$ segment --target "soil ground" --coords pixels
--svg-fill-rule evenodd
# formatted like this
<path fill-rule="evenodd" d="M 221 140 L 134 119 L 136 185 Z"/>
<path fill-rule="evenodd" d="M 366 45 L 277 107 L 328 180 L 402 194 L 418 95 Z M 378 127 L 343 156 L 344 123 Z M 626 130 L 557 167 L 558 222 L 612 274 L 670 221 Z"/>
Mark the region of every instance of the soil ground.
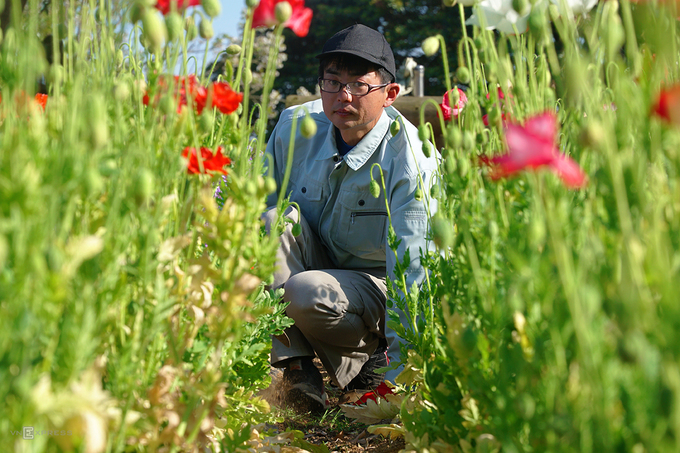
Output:
<path fill-rule="evenodd" d="M 339 404 L 354 400 L 362 395 L 343 394 L 342 390 L 331 385 L 330 380 L 317 358 L 315 362 L 323 375 L 330 407 L 324 415 L 298 414 L 281 407 L 280 385 L 282 374 L 280 370 L 272 369 L 272 384 L 261 396 L 273 406 L 279 408 L 285 420 L 277 425 L 277 431 L 282 432 L 289 430 L 299 430 L 306 434 L 304 440 L 317 445 L 325 445 L 332 452 L 341 452 L 354 453 L 361 452 L 384 453 L 396 453 L 404 448 L 404 439 L 393 440 L 368 433 L 366 425 L 350 418 L 345 417 Z"/>

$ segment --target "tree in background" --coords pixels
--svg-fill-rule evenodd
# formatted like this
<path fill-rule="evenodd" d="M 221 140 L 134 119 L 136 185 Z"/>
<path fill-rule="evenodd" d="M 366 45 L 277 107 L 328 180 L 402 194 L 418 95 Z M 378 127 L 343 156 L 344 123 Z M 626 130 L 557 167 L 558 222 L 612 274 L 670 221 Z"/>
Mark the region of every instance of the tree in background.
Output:
<path fill-rule="evenodd" d="M 318 61 L 315 56 L 320 52 L 326 40 L 338 31 L 359 22 L 382 32 L 390 43 L 394 52 L 397 68 L 401 65 L 406 57 L 412 57 L 426 68 L 425 95 L 441 95 L 446 91 L 441 55 L 426 57 L 419 47 L 425 38 L 440 33 L 444 36 L 449 49 L 457 49 L 462 33 L 458 7 L 449 8 L 442 5 L 442 0 L 346 0 L 342 2 L 328 2 L 324 0 L 306 0 L 306 6 L 312 9 L 314 14 L 308 36 L 304 38 L 297 37 L 289 30 L 285 30 L 288 59 L 276 79 L 274 87 L 284 96 L 296 93 L 300 86 L 314 93 L 318 74 Z M 450 67 L 455 69 L 457 65 L 457 52 L 448 53 Z"/>

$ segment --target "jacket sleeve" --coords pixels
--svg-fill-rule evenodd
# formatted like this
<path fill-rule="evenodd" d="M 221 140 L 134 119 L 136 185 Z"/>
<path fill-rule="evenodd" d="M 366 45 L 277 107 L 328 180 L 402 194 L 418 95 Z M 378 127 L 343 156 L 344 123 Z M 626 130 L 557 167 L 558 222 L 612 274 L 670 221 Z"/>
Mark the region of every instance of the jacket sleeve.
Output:
<path fill-rule="evenodd" d="M 427 239 L 428 231 L 428 217 L 434 214 L 437 208 L 437 201 L 429 197 L 432 178 L 436 165 L 432 160 L 421 160 L 421 171 L 423 196 L 422 200 L 416 200 L 415 193 L 421 182 L 417 171 L 409 171 L 411 166 L 406 165 L 397 177 L 391 193 L 390 207 L 392 224 L 397 240 L 401 240 L 395 254 L 388 246 L 386 261 L 388 276 L 395 284 L 402 280 L 402 275 L 395 275 L 394 269 L 398 259 L 402 261 L 407 250 L 409 251 L 409 261 L 403 275 L 407 290 L 414 284 L 420 285 L 424 281 L 426 271 L 421 265 L 420 258 L 421 250 L 425 253 L 429 250 L 434 250 L 434 245 Z M 385 332 L 388 345 L 388 356 L 391 361 L 399 360 L 400 344 L 403 340 L 390 328 L 386 326 Z M 393 305 L 392 309 L 398 313 L 402 325 L 406 327 L 410 325 L 406 314 Z M 386 375 L 386 379 L 394 382 L 402 367 L 391 371 Z"/>

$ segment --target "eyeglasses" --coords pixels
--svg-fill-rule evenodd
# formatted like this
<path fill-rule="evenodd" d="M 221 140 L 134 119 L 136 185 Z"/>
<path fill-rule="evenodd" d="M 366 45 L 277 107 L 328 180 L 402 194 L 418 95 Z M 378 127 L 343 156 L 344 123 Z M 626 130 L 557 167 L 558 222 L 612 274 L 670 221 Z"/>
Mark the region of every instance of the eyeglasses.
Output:
<path fill-rule="evenodd" d="M 368 94 L 375 89 L 387 86 L 390 83 L 378 85 L 372 85 L 362 82 L 356 82 L 342 83 L 336 80 L 319 78 L 318 83 L 321 91 L 331 93 L 337 93 L 346 88 L 348 93 L 353 96 L 363 96 Z"/>

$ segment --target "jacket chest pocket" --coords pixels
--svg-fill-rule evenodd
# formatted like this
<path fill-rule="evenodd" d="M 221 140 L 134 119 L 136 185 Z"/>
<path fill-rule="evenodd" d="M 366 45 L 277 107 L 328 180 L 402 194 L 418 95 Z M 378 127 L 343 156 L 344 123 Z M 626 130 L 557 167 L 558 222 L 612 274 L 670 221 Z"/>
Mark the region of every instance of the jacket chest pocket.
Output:
<path fill-rule="evenodd" d="M 325 204 L 325 198 L 323 192 L 323 185 L 317 182 L 309 179 L 302 179 L 298 182 L 291 180 L 290 188 L 291 192 L 290 200 L 298 203 L 303 216 L 315 230 L 318 224 L 321 212 Z"/>
<path fill-rule="evenodd" d="M 342 189 L 338 197 L 338 203 L 340 207 L 340 218 L 338 234 L 338 244 L 347 251 L 359 257 L 367 259 L 384 260 L 386 248 L 386 237 L 388 217 L 384 199 L 381 197 L 376 199 L 371 196 L 368 190 L 361 190 L 357 191 Z"/>

